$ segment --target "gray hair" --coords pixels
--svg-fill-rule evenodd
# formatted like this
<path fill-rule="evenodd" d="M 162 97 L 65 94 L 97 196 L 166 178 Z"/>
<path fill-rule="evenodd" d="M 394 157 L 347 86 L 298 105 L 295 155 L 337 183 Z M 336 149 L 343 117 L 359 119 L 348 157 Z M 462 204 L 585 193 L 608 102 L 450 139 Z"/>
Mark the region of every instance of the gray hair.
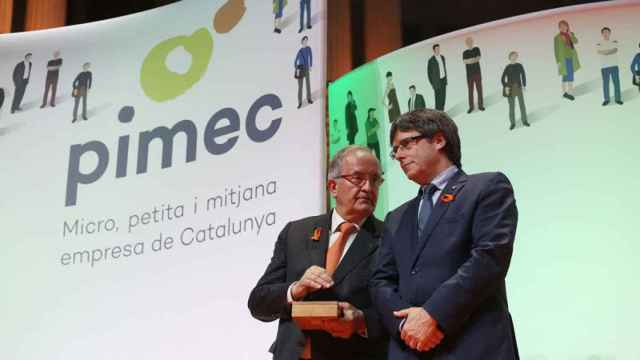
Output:
<path fill-rule="evenodd" d="M 350 145 L 343 148 L 337 152 L 331 160 L 329 164 L 328 173 L 328 179 L 332 179 L 334 180 L 340 177 L 341 174 L 342 164 L 343 161 L 346 157 L 355 152 L 365 152 L 373 156 L 378 161 L 375 155 L 369 148 L 359 145 Z"/>

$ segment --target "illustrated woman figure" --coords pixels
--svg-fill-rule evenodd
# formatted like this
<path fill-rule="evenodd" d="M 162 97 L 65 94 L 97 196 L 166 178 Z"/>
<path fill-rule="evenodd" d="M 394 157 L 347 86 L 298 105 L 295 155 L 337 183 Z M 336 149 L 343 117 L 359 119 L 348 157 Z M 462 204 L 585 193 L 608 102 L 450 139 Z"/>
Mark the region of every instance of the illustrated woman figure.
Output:
<path fill-rule="evenodd" d="M 554 38 L 554 48 L 555 58 L 559 74 L 562 78 L 562 85 L 563 97 L 569 100 L 574 100 L 575 98 L 573 92 L 574 73 L 580 69 L 580 64 L 575 46 L 578 42 L 578 40 L 574 33 L 570 31 L 570 27 L 567 21 L 561 20 L 558 25 L 559 29 L 559 33 Z"/>

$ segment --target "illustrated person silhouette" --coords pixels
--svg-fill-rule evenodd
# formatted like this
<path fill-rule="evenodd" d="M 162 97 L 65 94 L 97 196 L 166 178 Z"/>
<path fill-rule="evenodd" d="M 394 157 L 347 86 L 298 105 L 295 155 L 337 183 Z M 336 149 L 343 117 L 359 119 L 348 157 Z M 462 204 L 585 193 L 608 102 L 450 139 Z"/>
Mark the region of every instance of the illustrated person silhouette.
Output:
<path fill-rule="evenodd" d="M 11 109 L 11 113 L 22 110 L 21 105 L 26 89 L 30 79 L 32 67 L 31 59 L 32 55 L 31 53 L 27 53 L 24 58 L 24 61 L 19 62 L 14 68 L 12 76 L 15 88 Z"/>
<path fill-rule="evenodd" d="M 77 113 L 80 100 L 82 97 L 82 116 L 83 120 L 88 120 L 87 115 L 87 98 L 89 90 L 92 86 L 92 74 L 90 70 L 90 62 L 83 63 L 83 71 L 79 73 L 76 77 L 73 82 L 73 87 L 72 96 L 74 97 L 74 101 L 73 118 L 72 123 L 77 121 Z"/>
<path fill-rule="evenodd" d="M 469 106 L 467 113 L 471 113 L 474 109 L 474 96 L 473 87 L 475 86 L 478 97 L 478 106 L 479 110 L 484 111 L 483 99 L 482 78 L 480 64 L 481 54 L 480 49 L 476 46 L 474 46 L 474 42 L 472 37 L 466 37 L 465 42 L 467 49 L 463 51 L 463 62 L 465 63 L 467 79 Z"/>
<path fill-rule="evenodd" d="M 565 20 L 561 20 L 558 24 L 559 32 L 554 38 L 554 53 L 559 75 L 562 77 L 562 85 L 563 97 L 571 101 L 575 100 L 573 92 L 574 73 L 581 68 L 577 52 L 575 45 L 579 42 L 574 33 L 570 31 L 569 23 Z"/>
<path fill-rule="evenodd" d="M 281 27 L 281 23 L 283 15 L 284 9 L 287 5 L 287 0 L 273 0 L 274 25 L 274 32 L 278 34 L 282 32 Z"/>
<path fill-rule="evenodd" d="M 331 143 L 331 144 L 336 145 L 340 142 L 343 136 L 343 132 L 340 126 L 339 127 L 339 122 L 337 118 L 336 117 L 333 121 L 330 135 Z"/>
<path fill-rule="evenodd" d="M 597 53 L 599 54 L 601 62 L 601 70 L 603 85 L 603 90 L 604 100 L 601 106 L 607 106 L 610 102 L 610 89 L 609 82 L 613 81 L 615 102 L 619 105 L 623 105 L 621 94 L 619 73 L 618 50 L 619 45 L 617 40 L 611 40 L 611 29 L 607 27 L 602 27 L 601 32 L 602 40 L 597 43 Z"/>
<path fill-rule="evenodd" d="M 51 107 L 55 107 L 56 95 L 60 69 L 63 63 L 63 59 L 60 56 L 60 51 L 56 50 L 53 54 L 53 59 L 48 61 L 47 66 L 47 71 L 45 83 L 45 87 L 43 99 L 42 103 L 41 108 L 45 107 L 47 103 L 49 91 L 51 90 L 51 98 L 49 103 Z"/>
<path fill-rule="evenodd" d="M 428 61 L 427 67 L 428 77 L 430 83 L 434 91 L 435 107 L 437 110 L 444 111 L 446 99 L 447 73 L 445 57 L 440 54 L 440 48 L 439 44 L 435 44 L 432 46 L 433 54 Z"/>
<path fill-rule="evenodd" d="M 380 159 L 380 147 L 378 133 L 380 126 L 378 119 L 375 116 L 375 108 L 368 108 L 367 118 L 365 124 L 367 143 L 367 147 L 373 151 L 376 155 L 379 161 Z"/>
<path fill-rule="evenodd" d="M 311 23 L 311 0 L 299 0 L 300 1 L 299 28 L 298 33 L 301 33 L 304 29 L 304 16 L 306 12 L 306 26 L 307 30 L 312 28 Z"/>
<path fill-rule="evenodd" d="M 517 97 L 523 125 L 529 127 L 530 125 L 527 120 L 527 114 L 524 99 L 524 90 L 526 86 L 526 76 L 524 68 L 521 64 L 517 62 L 518 58 L 518 53 L 515 51 L 511 51 L 508 56 L 510 63 L 505 68 L 502 75 L 501 82 L 504 89 L 504 93 L 508 100 L 509 108 L 509 115 L 510 125 L 509 129 L 512 130 L 515 128 L 515 99 Z"/>
<path fill-rule="evenodd" d="M 409 111 L 426 108 L 425 100 L 424 99 L 423 95 L 416 92 L 416 88 L 414 84 L 409 87 L 410 97 L 408 101 L 408 107 Z"/>
<path fill-rule="evenodd" d="M 345 106 L 345 120 L 347 132 L 347 140 L 350 145 L 353 145 L 355 142 L 355 138 L 358 131 L 358 124 L 356 112 L 357 110 L 357 105 L 353 96 L 352 92 L 349 90 L 347 93 L 347 103 Z"/>
<path fill-rule="evenodd" d="M 632 74 L 632 83 L 637 86 L 640 92 L 640 50 L 634 57 L 630 66 Z M 638 46 L 640 47 L 640 42 Z"/>
<path fill-rule="evenodd" d="M 308 104 L 314 104 L 311 98 L 310 83 L 310 74 L 313 63 L 312 49 L 307 45 L 309 37 L 305 36 L 301 40 L 301 47 L 298 51 L 294 60 L 295 76 L 298 82 L 298 108 L 301 108 L 302 104 L 302 96 L 303 78 L 305 82 L 307 99 Z"/>
<path fill-rule="evenodd" d="M 393 82 L 393 74 L 389 70 L 386 74 L 386 85 L 383 100 L 383 104 L 387 111 L 388 115 L 388 119 L 390 123 L 394 122 L 401 114 L 398 98 L 395 86 Z"/>

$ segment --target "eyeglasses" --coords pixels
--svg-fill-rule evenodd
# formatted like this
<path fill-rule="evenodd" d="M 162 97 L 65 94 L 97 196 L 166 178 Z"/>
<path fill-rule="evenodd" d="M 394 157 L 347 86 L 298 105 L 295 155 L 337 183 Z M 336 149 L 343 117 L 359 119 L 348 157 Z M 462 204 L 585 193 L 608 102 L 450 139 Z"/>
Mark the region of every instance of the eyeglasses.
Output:
<path fill-rule="evenodd" d="M 380 175 L 376 174 L 377 175 L 365 175 L 355 173 L 357 174 L 344 174 L 336 177 L 344 179 L 350 183 L 357 187 L 363 187 L 368 180 L 370 185 L 374 187 L 378 187 L 384 182 L 384 178 Z"/>
<path fill-rule="evenodd" d="M 424 138 L 429 138 L 429 136 L 422 134 L 418 135 L 417 135 L 410 137 L 405 138 L 399 141 L 399 144 L 392 147 L 392 149 L 389 154 L 389 155 L 392 159 L 396 159 L 396 155 L 399 149 L 400 150 L 407 150 L 414 146 L 418 141 Z"/>

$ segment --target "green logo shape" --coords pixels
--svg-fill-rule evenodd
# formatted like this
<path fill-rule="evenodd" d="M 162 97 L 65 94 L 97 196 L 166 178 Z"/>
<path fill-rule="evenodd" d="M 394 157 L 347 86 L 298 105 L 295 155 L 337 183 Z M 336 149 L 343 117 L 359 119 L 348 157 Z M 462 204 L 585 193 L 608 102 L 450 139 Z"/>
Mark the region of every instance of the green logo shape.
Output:
<path fill-rule="evenodd" d="M 213 39 L 209 31 L 204 27 L 197 30 L 190 36 L 178 36 L 165 40 L 154 47 L 145 58 L 141 69 L 140 80 L 143 91 L 150 98 L 158 102 L 168 101 L 182 95 L 200 80 L 206 72 L 213 52 Z M 191 65 L 187 73 L 181 74 L 174 72 L 167 68 L 165 61 L 170 53 L 181 45 L 191 56 Z"/>

